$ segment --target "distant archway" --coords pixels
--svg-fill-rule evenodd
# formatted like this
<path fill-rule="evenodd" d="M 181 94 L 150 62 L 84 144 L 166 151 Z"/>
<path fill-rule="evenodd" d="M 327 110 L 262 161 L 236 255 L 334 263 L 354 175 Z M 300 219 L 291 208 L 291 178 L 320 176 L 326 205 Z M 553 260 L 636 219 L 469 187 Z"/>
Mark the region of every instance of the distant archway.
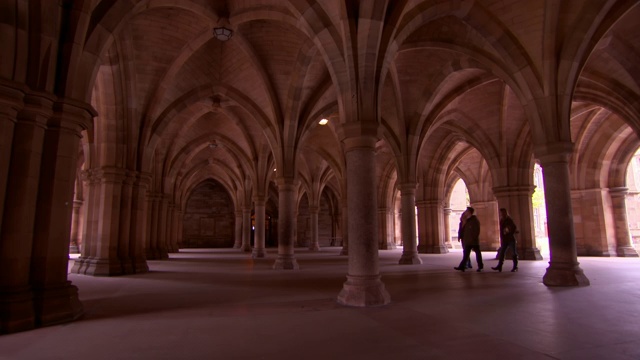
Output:
<path fill-rule="evenodd" d="M 449 207 L 444 210 L 448 212 L 449 222 L 449 234 L 446 234 L 445 242 L 449 248 L 461 248 L 460 244 L 458 241 L 458 226 L 461 215 L 470 203 L 469 194 L 467 187 L 463 179 L 459 178 L 455 183 L 448 198 Z"/>
<path fill-rule="evenodd" d="M 234 222 L 235 222 L 233 202 L 228 192 L 221 184 L 214 180 L 209 179 L 194 188 L 188 198 L 183 217 L 183 238 L 182 247 L 189 248 L 216 248 L 233 247 L 234 241 Z"/>

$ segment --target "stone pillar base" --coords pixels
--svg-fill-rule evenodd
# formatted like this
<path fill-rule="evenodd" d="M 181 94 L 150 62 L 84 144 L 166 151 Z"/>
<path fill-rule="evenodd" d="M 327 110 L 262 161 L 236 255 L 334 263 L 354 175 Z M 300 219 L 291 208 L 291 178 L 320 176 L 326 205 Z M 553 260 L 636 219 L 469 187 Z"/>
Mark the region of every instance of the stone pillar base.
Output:
<path fill-rule="evenodd" d="M 159 256 L 159 260 L 165 260 L 169 258 L 169 254 L 167 250 L 167 249 L 162 248 L 164 249 L 160 249 Z"/>
<path fill-rule="evenodd" d="M 397 248 L 396 244 L 395 243 L 391 241 L 389 241 L 381 243 L 379 249 L 382 250 L 392 250 Z"/>
<path fill-rule="evenodd" d="M 291 255 L 283 255 L 279 254 L 273 266 L 273 269 L 280 270 L 298 270 L 299 266 L 296 259 Z"/>
<path fill-rule="evenodd" d="M 241 247 L 241 251 L 244 252 L 252 252 L 252 249 L 250 245 L 246 244 Z"/>
<path fill-rule="evenodd" d="M 265 258 L 266 256 L 266 254 L 265 249 L 260 249 L 254 248 L 252 252 L 252 258 Z"/>
<path fill-rule="evenodd" d="M 446 246 L 442 245 L 429 246 L 425 245 L 419 245 L 418 248 L 418 253 L 437 254 L 444 254 L 449 252 L 449 251 Z"/>
<path fill-rule="evenodd" d="M 589 286 L 590 282 L 583 272 L 578 263 L 557 263 L 549 262 L 550 266 L 546 269 L 546 273 L 543 277 L 543 284 L 547 286 Z"/>
<path fill-rule="evenodd" d="M 522 255 L 519 254 L 521 260 L 542 260 L 543 258 L 538 248 L 526 248 Z"/>
<path fill-rule="evenodd" d="M 68 322 L 75 320 L 81 317 L 84 313 L 82 305 L 78 298 L 78 290 L 76 286 L 72 285 L 70 281 L 68 281 L 60 286 L 48 287 L 41 289 L 34 289 L 34 303 L 36 310 L 38 326 L 45 326 Z"/>
<path fill-rule="evenodd" d="M 629 246 L 625 246 L 621 247 L 617 247 L 617 256 L 620 257 L 639 257 L 639 256 L 637 252 L 633 247 Z"/>
<path fill-rule="evenodd" d="M 341 250 L 340 255 L 348 256 L 349 252 L 348 254 L 348 248 L 344 247 Z"/>
<path fill-rule="evenodd" d="M 121 269 L 122 274 L 130 274 L 134 273 L 133 263 L 132 263 L 131 259 L 127 258 L 121 258 L 119 259 L 121 266 L 122 271 Z"/>
<path fill-rule="evenodd" d="M 168 253 L 166 249 L 149 249 L 146 254 L 146 258 L 149 260 L 165 260 L 169 258 Z"/>
<path fill-rule="evenodd" d="M 134 273 L 145 273 L 149 272 L 149 268 L 145 258 L 132 258 L 131 261 Z"/>
<path fill-rule="evenodd" d="M 83 258 L 81 257 L 76 260 L 70 272 L 78 274 L 96 276 L 107 276 L 122 275 L 122 268 L 120 262 L 118 261 L 106 259 L 97 259 Z"/>
<path fill-rule="evenodd" d="M 35 318 L 33 302 L 33 292 L 27 287 L 23 288 L 5 288 L 0 291 L 0 334 L 9 333 L 13 333 L 33 329 L 35 326 Z"/>
<path fill-rule="evenodd" d="M 337 298 L 337 302 L 342 305 L 363 307 L 378 306 L 386 305 L 390 303 L 390 296 L 381 280 L 379 275 L 373 276 L 355 276 L 347 275 L 347 281 L 343 284 L 343 288 Z"/>
<path fill-rule="evenodd" d="M 423 264 L 420 258 L 418 257 L 418 253 L 416 252 L 403 252 L 399 261 L 399 264 L 402 265 Z"/>
<path fill-rule="evenodd" d="M 309 251 L 311 251 L 315 252 L 320 251 L 320 248 L 318 244 L 314 244 L 309 247 Z"/>

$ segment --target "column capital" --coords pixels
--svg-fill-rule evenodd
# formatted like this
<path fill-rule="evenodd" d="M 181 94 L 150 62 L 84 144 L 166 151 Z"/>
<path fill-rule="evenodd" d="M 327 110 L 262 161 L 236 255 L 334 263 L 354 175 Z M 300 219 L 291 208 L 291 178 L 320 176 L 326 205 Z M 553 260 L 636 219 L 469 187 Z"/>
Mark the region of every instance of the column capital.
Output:
<path fill-rule="evenodd" d="M 119 168 L 115 167 L 102 167 L 92 170 L 92 175 L 103 181 L 111 181 L 124 182 L 127 177 L 127 173 L 126 169 Z"/>
<path fill-rule="evenodd" d="M 276 180 L 277 186 L 279 191 L 282 190 L 295 190 L 297 186 L 297 182 L 294 178 L 286 177 L 278 177 Z"/>
<path fill-rule="evenodd" d="M 265 197 L 253 197 L 253 199 L 252 199 L 256 207 L 257 206 L 265 206 L 267 201 L 267 198 Z"/>
<path fill-rule="evenodd" d="M 3 115 L 7 116 L 14 121 L 16 116 L 18 112 L 24 105 L 24 98 L 26 90 L 23 86 L 18 86 L 21 84 L 11 84 L 6 81 L 0 80 L 0 116 Z"/>
<path fill-rule="evenodd" d="M 609 188 L 609 193 L 611 197 L 626 197 L 626 196 L 629 192 L 629 188 L 625 187 L 612 187 L 614 188 Z"/>
<path fill-rule="evenodd" d="M 560 142 L 548 143 L 534 146 L 534 153 L 541 163 L 543 168 L 545 164 L 556 163 L 568 163 L 570 157 L 573 153 L 574 148 L 573 143 L 567 141 L 565 142 Z"/>
<path fill-rule="evenodd" d="M 368 138 L 374 138 L 374 145 L 380 137 L 379 132 L 380 125 L 376 122 L 349 122 L 345 123 L 338 127 L 338 136 L 341 141 L 345 141 L 349 139 Z"/>
<path fill-rule="evenodd" d="M 411 193 L 415 194 L 417 186 L 417 182 L 403 182 L 398 185 L 398 188 L 401 192 L 401 194 L 411 194 Z"/>
<path fill-rule="evenodd" d="M 36 125 L 44 128 L 48 120 L 53 114 L 53 104 L 56 98 L 50 94 L 44 93 L 27 93 L 24 98 L 24 106 L 17 117 L 19 122 L 35 123 Z"/>
<path fill-rule="evenodd" d="M 62 99 L 55 102 L 53 106 L 54 113 L 49 122 L 50 125 L 68 129 L 78 133 L 79 134 L 83 130 L 87 130 L 93 126 L 93 118 L 97 116 L 96 110 L 89 104 L 71 99 Z"/>

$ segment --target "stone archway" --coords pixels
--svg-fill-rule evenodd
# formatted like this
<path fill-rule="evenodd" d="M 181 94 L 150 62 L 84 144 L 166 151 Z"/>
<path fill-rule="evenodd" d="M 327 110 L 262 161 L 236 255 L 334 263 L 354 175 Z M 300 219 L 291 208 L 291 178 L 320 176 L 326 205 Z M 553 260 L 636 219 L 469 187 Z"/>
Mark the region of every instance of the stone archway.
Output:
<path fill-rule="evenodd" d="M 225 188 L 220 184 L 213 180 L 207 180 L 194 188 L 187 200 L 183 216 L 183 237 L 182 246 L 188 248 L 222 248 L 233 247 L 234 241 L 234 229 L 235 223 L 233 202 Z"/>

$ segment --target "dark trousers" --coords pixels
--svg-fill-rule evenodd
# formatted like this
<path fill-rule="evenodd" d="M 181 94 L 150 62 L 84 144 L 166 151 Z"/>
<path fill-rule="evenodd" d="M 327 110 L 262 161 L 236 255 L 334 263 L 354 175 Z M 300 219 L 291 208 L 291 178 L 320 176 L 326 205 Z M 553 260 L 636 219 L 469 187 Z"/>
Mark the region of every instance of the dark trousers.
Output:
<path fill-rule="evenodd" d="M 513 267 L 516 268 L 518 264 L 518 256 L 516 246 L 516 241 L 510 241 L 506 242 L 500 247 L 499 252 L 499 260 L 498 267 L 500 267 L 501 268 L 504 262 L 506 253 L 509 248 L 513 248 Z"/>
<path fill-rule="evenodd" d="M 472 268 L 472 266 L 471 261 L 469 257 L 467 257 L 466 269 L 467 268 Z M 463 249 L 463 254 L 464 252 L 464 242 L 463 240 L 461 244 Z M 463 257 L 464 259 L 464 256 Z"/>
<path fill-rule="evenodd" d="M 470 254 L 472 250 L 475 252 L 477 264 L 478 264 L 478 269 L 483 269 L 483 264 L 482 255 L 480 251 L 480 246 L 478 245 L 464 245 L 463 255 L 463 259 L 460 263 L 459 268 L 465 269 L 467 263 L 470 262 Z"/>

